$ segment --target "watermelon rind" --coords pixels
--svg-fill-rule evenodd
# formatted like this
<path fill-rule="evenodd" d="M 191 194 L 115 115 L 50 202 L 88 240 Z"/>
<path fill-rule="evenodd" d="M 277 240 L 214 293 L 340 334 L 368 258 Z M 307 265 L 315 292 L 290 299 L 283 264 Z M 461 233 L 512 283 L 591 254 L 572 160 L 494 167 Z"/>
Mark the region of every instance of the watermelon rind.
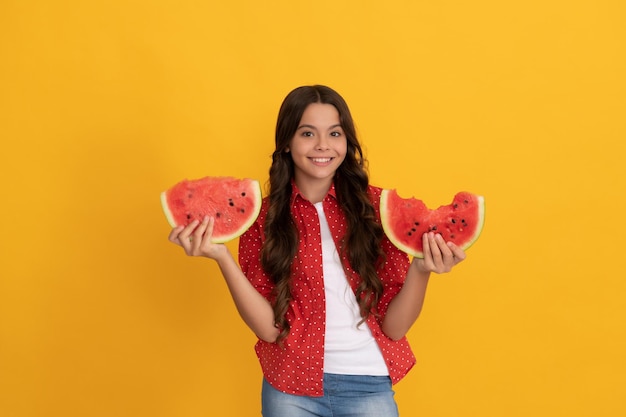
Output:
<path fill-rule="evenodd" d="M 423 252 L 418 250 L 415 248 L 407 245 L 399 239 L 389 225 L 392 223 L 393 212 L 388 205 L 389 197 L 389 193 L 394 190 L 383 189 L 381 193 L 380 206 L 380 212 L 381 222 L 385 233 L 388 238 L 397 248 L 410 255 L 416 258 L 424 258 Z M 466 242 L 458 246 L 464 251 L 474 244 L 479 237 L 484 226 L 485 218 L 485 201 L 483 196 L 475 195 L 477 201 L 478 211 L 478 222 L 474 233 L 470 235 Z"/>
<path fill-rule="evenodd" d="M 216 239 L 212 239 L 212 243 L 225 243 L 236 238 L 237 238 L 247 231 L 254 223 L 259 216 L 262 204 L 262 196 L 260 184 L 257 180 L 252 180 L 251 185 L 254 184 L 253 191 L 254 195 L 254 199 L 255 205 L 253 211 L 253 215 L 250 216 L 247 222 L 243 223 L 241 227 L 232 233 L 221 238 Z"/>
<path fill-rule="evenodd" d="M 167 192 L 163 191 L 160 196 L 161 205 L 164 213 L 169 224 L 172 228 L 176 227 L 177 225 L 172 213 L 167 202 Z"/>
<path fill-rule="evenodd" d="M 383 189 L 381 193 L 380 206 L 380 212 L 381 222 L 385 233 L 391 242 L 399 249 L 408 254 L 418 258 L 423 258 L 423 253 L 415 250 L 415 249 L 406 245 L 400 240 L 396 236 L 393 230 L 392 230 L 386 226 L 391 223 L 391 211 L 387 204 L 388 200 L 388 195 L 391 190 Z"/>
<path fill-rule="evenodd" d="M 211 242 L 214 243 L 225 243 L 237 238 L 247 231 L 254 223 L 259 216 L 262 205 L 262 196 L 260 183 L 256 180 L 252 179 L 245 179 L 250 181 L 250 191 L 253 195 L 254 206 L 251 214 L 246 222 L 242 223 L 242 225 L 231 233 L 226 235 L 212 237 Z M 170 226 L 175 227 L 179 226 L 170 208 L 167 200 L 168 196 L 168 192 L 167 190 L 160 193 L 160 200 L 163 212 Z"/>
<path fill-rule="evenodd" d="M 466 250 L 476 242 L 482 232 L 484 226 L 485 218 L 485 203 L 484 196 L 477 196 L 479 216 L 479 221 L 475 231 L 468 241 L 468 242 L 461 246 L 461 249 Z"/>

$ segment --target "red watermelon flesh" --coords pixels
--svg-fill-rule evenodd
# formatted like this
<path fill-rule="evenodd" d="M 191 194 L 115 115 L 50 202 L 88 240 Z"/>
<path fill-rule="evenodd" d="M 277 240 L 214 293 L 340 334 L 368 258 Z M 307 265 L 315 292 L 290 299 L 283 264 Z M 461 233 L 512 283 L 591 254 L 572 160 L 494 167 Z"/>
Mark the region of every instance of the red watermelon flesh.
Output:
<path fill-rule="evenodd" d="M 258 216 L 260 211 L 262 200 L 260 185 L 258 181 L 251 179 L 239 179 L 231 177 L 207 177 L 199 179 L 181 181 L 168 190 L 161 193 L 161 204 L 169 224 L 173 227 L 181 225 L 187 225 L 195 220 L 202 221 L 205 216 L 213 217 L 215 221 L 212 239 L 213 243 L 223 243 L 238 237 L 246 231 L 254 222 Z"/>
<path fill-rule="evenodd" d="M 460 192 L 456 194 L 451 204 L 442 206 L 436 209 L 429 209 L 421 200 L 414 198 L 401 198 L 395 190 L 383 190 L 381 196 L 381 221 L 386 234 L 394 245 L 405 252 L 419 258 L 423 258 L 422 235 L 428 232 L 440 233 L 446 241 L 451 241 L 465 250 L 477 240 L 483 228 L 485 211 L 484 197 L 467 192 Z"/>

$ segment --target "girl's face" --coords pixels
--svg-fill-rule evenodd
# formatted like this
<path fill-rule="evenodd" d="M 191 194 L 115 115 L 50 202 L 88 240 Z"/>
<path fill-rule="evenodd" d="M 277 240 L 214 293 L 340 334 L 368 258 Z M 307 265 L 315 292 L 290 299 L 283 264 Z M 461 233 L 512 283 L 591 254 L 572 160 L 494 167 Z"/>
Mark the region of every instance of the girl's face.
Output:
<path fill-rule="evenodd" d="M 298 187 L 302 190 L 312 186 L 330 186 L 336 171 L 345 158 L 347 150 L 347 140 L 340 123 L 339 113 L 332 104 L 312 103 L 305 109 L 295 134 L 291 140 L 288 150 L 291 154 L 294 163 L 295 181 Z"/>

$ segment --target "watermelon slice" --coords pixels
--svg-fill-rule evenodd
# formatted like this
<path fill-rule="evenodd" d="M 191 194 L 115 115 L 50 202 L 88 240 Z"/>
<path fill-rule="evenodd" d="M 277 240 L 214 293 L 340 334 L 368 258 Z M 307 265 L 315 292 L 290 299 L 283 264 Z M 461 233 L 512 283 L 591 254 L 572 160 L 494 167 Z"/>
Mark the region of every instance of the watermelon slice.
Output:
<path fill-rule="evenodd" d="M 424 233 L 432 231 L 441 234 L 446 241 L 452 241 L 464 250 L 470 247 L 478 238 L 484 225 L 485 208 L 484 197 L 467 192 L 460 192 L 456 194 L 451 204 L 442 206 L 437 209 L 429 209 L 421 200 L 414 198 L 401 198 L 395 190 L 382 190 L 380 204 L 382 225 L 390 241 L 401 250 L 415 257 L 423 258 L 422 237 Z"/>
<path fill-rule="evenodd" d="M 206 177 L 201 179 L 181 181 L 168 190 L 161 193 L 161 204 L 166 217 L 171 226 L 187 225 L 195 220 L 202 221 L 205 216 L 213 217 L 215 221 L 212 239 L 213 243 L 223 243 L 239 237 L 253 224 L 260 212 L 262 200 L 260 185 L 258 181 L 251 179 L 239 179 L 231 177 Z"/>

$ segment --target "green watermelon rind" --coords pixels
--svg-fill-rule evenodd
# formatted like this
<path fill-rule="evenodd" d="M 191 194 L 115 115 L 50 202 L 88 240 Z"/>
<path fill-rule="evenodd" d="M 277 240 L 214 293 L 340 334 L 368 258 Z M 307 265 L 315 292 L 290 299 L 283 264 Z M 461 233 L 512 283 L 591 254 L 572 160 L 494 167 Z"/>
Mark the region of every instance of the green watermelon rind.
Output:
<path fill-rule="evenodd" d="M 388 200 L 388 193 L 394 190 L 383 189 L 381 193 L 380 204 L 380 214 L 382 226 L 385 233 L 388 238 L 397 248 L 410 255 L 416 258 L 424 258 L 423 252 L 419 251 L 412 247 L 406 245 L 397 238 L 390 226 L 392 215 L 387 204 Z M 465 243 L 459 246 L 462 250 L 466 250 L 474 244 L 482 232 L 485 220 L 485 202 L 483 196 L 477 195 L 478 215 L 479 220 L 475 231 Z"/>
<path fill-rule="evenodd" d="M 175 220 L 167 202 L 167 191 L 163 191 L 160 195 L 160 199 L 162 208 L 168 222 L 171 227 L 173 228 L 178 226 Z"/>
<path fill-rule="evenodd" d="M 478 213 L 478 217 L 479 221 L 477 225 L 476 229 L 474 233 L 466 243 L 460 246 L 464 251 L 473 245 L 478 239 L 482 232 L 484 226 L 485 218 L 485 202 L 483 196 L 477 195 Z"/>
<path fill-rule="evenodd" d="M 248 179 L 250 182 L 250 188 L 253 194 L 255 203 L 253 213 L 245 223 L 238 229 L 227 235 L 212 237 L 211 242 L 214 243 L 226 243 L 239 237 L 251 227 L 259 216 L 262 205 L 262 198 L 261 187 L 259 181 L 252 179 Z M 167 200 L 167 191 L 162 191 L 160 197 L 161 205 L 166 218 L 170 226 L 174 228 L 178 226 L 170 209 Z"/>

